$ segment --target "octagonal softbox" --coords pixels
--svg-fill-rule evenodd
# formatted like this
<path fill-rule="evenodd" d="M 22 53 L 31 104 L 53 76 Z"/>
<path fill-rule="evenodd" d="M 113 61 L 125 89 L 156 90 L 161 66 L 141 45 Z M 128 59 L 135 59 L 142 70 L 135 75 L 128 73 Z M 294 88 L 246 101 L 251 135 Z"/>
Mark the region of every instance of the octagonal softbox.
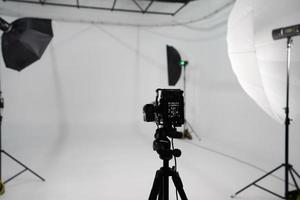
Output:
<path fill-rule="evenodd" d="M 6 67 L 19 71 L 23 69 L 39 59 L 40 59 L 46 48 L 50 42 L 53 37 L 53 33 L 52 29 L 51 20 L 47 19 L 27 18 L 20 18 L 10 24 L 10 28 L 3 34 L 2 39 L 2 51 L 3 57 Z"/>

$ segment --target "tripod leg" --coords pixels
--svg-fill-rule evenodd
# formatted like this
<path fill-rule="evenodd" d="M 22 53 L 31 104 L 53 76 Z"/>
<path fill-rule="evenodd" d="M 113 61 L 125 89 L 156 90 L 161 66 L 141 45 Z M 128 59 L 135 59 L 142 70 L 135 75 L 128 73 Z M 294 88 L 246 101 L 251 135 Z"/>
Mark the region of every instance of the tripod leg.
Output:
<path fill-rule="evenodd" d="M 17 176 L 21 174 L 27 170 L 33 174 L 40 179 L 40 180 L 45 181 L 45 179 L 32 170 L 21 162 L 9 154 L 4 150 L 0 151 L 17 163 L 25 168 L 26 169 L 22 171 L 16 175 L 11 178 L 10 178 L 6 181 L 4 182 L 6 183 L 11 180 Z"/>
<path fill-rule="evenodd" d="M 157 200 L 157 196 L 159 195 L 159 200 L 160 200 L 162 195 L 161 196 L 162 180 L 162 174 L 161 170 L 157 170 L 156 173 L 152 187 L 149 198 L 149 200 Z"/>
<path fill-rule="evenodd" d="M 162 176 L 162 188 L 161 193 L 160 193 L 162 198 L 158 199 L 161 200 L 159 199 L 165 200 L 169 200 L 169 178 L 168 169 L 167 172 L 165 168 L 164 170 L 163 168 L 164 172 Z"/>
<path fill-rule="evenodd" d="M 172 179 L 175 186 L 181 198 L 181 200 L 188 200 L 188 199 L 183 188 L 183 184 L 178 172 L 174 170 L 172 170 Z"/>
<path fill-rule="evenodd" d="M 160 183 L 159 187 L 158 198 L 158 200 L 162 200 L 166 199 L 165 196 L 165 192 L 164 188 L 165 189 L 164 174 L 161 168 L 160 175 L 161 175 L 159 185 Z"/>
<path fill-rule="evenodd" d="M 271 174 L 283 167 L 286 165 L 283 164 L 279 166 L 266 174 L 256 180 L 250 184 L 240 190 L 233 195 L 231 195 L 231 198 L 233 198 L 237 196 L 237 195 L 245 190 L 250 187 L 254 185 L 257 185 L 255 184 Z"/>

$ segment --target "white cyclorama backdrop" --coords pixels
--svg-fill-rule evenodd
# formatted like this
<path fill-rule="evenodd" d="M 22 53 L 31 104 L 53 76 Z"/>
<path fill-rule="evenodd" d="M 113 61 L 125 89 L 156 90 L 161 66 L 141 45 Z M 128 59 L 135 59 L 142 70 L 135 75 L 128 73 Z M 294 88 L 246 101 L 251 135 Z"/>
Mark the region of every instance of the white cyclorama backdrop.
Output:
<path fill-rule="evenodd" d="M 200 143 L 194 135 L 193 144 L 199 144 L 212 150 L 226 154 L 268 171 L 284 161 L 284 127 L 269 117 L 250 99 L 240 86 L 231 68 L 227 53 L 226 38 L 226 22 L 228 10 L 219 14 L 217 19 L 205 20 L 191 27 L 182 26 L 168 27 L 133 27 L 53 21 L 54 38 L 41 60 L 22 71 L 18 72 L 5 68 L 1 59 L 1 80 L 5 103 L 3 133 L 4 149 L 20 157 L 46 177 L 49 190 L 48 196 L 66 199 L 82 199 L 84 191 L 93 197 L 88 199 L 134 199 L 147 198 L 156 167 L 160 166 L 160 161 L 152 150 L 152 142 L 156 124 L 143 122 L 142 106 L 155 100 L 155 88 L 167 88 L 166 44 L 174 46 L 190 61 L 187 67 L 187 119 L 201 138 Z M 228 164 L 216 158 L 209 152 L 197 148 L 189 143 L 179 142 L 184 153 L 178 162 L 187 168 L 180 168 L 190 199 L 200 198 L 209 199 L 216 198 L 229 199 L 229 195 L 259 176 L 262 172 L 239 162 L 240 171 L 227 171 Z M 298 121 L 294 121 L 291 128 L 291 162 L 298 171 L 300 167 L 299 154 L 300 126 Z M 8 186 L 6 197 L 27 197 L 32 199 L 39 198 L 25 190 L 18 196 L 18 191 L 34 178 L 29 175 L 24 179 L 20 178 Z M 129 182 L 136 185 L 126 185 L 128 181 L 120 178 L 106 180 L 101 174 L 106 163 L 108 163 L 105 173 L 121 176 L 129 173 L 137 176 Z M 88 163 L 96 169 L 88 174 L 75 173 L 73 178 L 66 178 L 66 171 L 84 171 Z M 99 191 L 96 185 L 90 186 L 95 182 L 108 191 L 116 191 L 106 196 Z M 131 193 L 125 193 L 132 187 L 138 188 L 133 198 Z M 84 156 L 92 156 L 93 161 L 84 164 Z M 74 152 L 66 155 L 70 144 L 75 144 L 71 149 L 75 148 Z M 216 178 L 214 168 L 222 170 L 224 165 L 225 172 L 219 171 Z M 65 166 L 66 168 L 51 172 L 57 166 Z M 63 163 L 71 159 L 77 166 Z M 43 183 L 35 182 L 35 188 L 43 187 Z M 146 140 L 137 144 L 135 138 L 141 138 Z M 88 193 L 84 187 L 96 187 Z M 71 182 L 78 187 L 73 188 L 67 186 Z M 200 171 L 205 166 L 212 171 Z M 183 87 L 181 79 L 176 88 Z M 122 194 L 116 192 L 123 185 Z M 145 168 L 149 174 L 140 174 Z M 120 156 L 114 157 L 117 148 Z M 228 158 L 228 163 L 237 161 Z M 216 26 L 218 20 L 224 22 Z M 9 21 L 14 19 L 2 16 Z M 99 148 L 91 147 L 96 143 Z M 9 189 L 14 190 L 14 194 L 10 193 Z M 103 160 L 104 153 L 108 159 Z M 94 176 L 96 180 L 89 180 Z M 76 160 L 82 158 L 82 162 Z M 125 128 L 129 126 L 136 128 Z"/>

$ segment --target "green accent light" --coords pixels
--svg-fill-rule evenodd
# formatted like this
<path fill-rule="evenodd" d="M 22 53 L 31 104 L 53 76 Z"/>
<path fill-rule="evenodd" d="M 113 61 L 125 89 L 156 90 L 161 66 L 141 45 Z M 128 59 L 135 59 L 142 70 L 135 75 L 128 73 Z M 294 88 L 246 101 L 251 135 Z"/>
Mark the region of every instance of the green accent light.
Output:
<path fill-rule="evenodd" d="M 187 65 L 188 62 L 184 60 L 181 60 L 180 63 L 181 66 L 183 66 Z"/>

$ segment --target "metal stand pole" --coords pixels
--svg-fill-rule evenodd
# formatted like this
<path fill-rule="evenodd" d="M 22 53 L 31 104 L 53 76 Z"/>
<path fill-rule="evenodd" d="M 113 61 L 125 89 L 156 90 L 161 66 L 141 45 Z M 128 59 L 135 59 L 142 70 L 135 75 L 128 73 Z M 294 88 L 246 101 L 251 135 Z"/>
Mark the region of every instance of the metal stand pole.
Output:
<path fill-rule="evenodd" d="M 290 169 L 289 162 L 289 129 L 290 121 L 291 121 L 289 117 L 289 94 L 290 76 L 290 59 L 291 55 L 292 39 L 293 38 L 289 37 L 287 39 L 287 67 L 286 72 L 287 70 L 286 85 L 286 105 L 285 112 L 286 116 L 285 121 L 285 197 L 287 197 L 289 190 L 289 167 Z"/>
<path fill-rule="evenodd" d="M 183 83 L 184 99 L 184 107 L 187 107 L 185 106 L 186 104 L 186 70 L 187 62 L 184 62 L 186 63 L 182 65 L 183 69 Z M 184 109 L 184 113 L 185 121 L 183 127 L 185 132 L 186 129 L 187 131 L 186 116 L 186 109 Z"/>
<path fill-rule="evenodd" d="M 285 112 L 285 162 L 273 170 L 267 173 L 266 174 L 250 184 L 240 190 L 230 197 L 234 198 L 240 193 L 252 186 L 255 186 L 280 198 L 285 199 L 292 199 L 290 198 L 289 183 L 289 174 L 290 174 L 297 192 L 300 193 L 300 190 L 297 182 L 295 177 L 299 177 L 297 178 L 300 179 L 300 176 L 289 162 L 289 127 L 291 120 L 289 117 L 289 97 L 290 75 L 290 65 L 291 57 L 292 37 L 288 37 L 287 40 L 287 65 L 286 72 L 287 70 L 286 83 L 286 107 L 284 108 Z M 282 168 L 283 166 L 285 170 L 284 177 L 284 192 L 285 190 L 284 196 L 278 194 L 257 184 L 260 181 L 273 173 L 278 170 Z"/>
<path fill-rule="evenodd" d="M 186 61 L 182 61 L 181 65 L 183 69 L 183 83 L 184 99 L 184 117 L 185 119 L 183 127 L 183 135 L 190 135 L 191 138 L 191 133 L 195 133 L 193 134 L 199 139 L 197 140 L 201 141 L 201 137 L 196 133 L 190 123 L 187 121 L 186 116 L 186 104 L 187 100 L 186 95 L 187 97 L 186 92 L 186 67 L 188 64 L 188 62 Z M 190 129 L 191 131 L 188 130 Z"/>

